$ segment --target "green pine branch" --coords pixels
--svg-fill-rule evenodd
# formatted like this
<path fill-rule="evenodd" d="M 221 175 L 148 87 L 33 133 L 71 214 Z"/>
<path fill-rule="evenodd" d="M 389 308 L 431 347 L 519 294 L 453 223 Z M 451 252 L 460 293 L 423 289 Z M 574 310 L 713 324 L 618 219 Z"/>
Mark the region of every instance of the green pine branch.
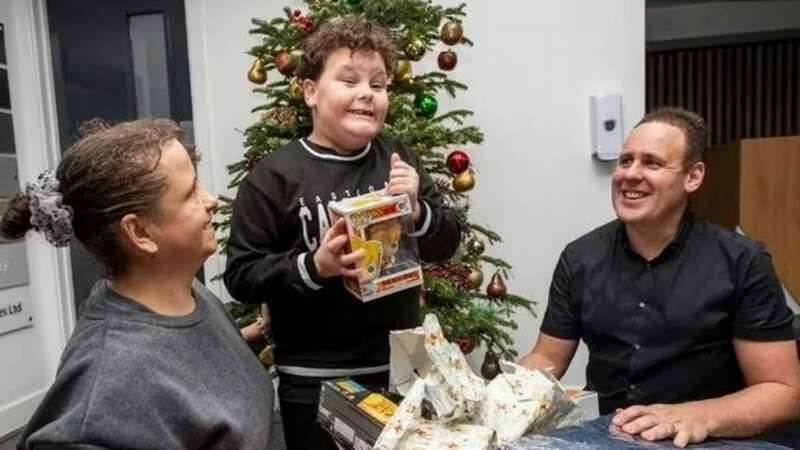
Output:
<path fill-rule="evenodd" d="M 464 109 L 441 111 L 431 119 L 417 116 L 413 101 L 419 94 L 446 95 L 454 98 L 469 87 L 440 71 L 413 74 L 410 82 L 397 80 L 389 87 L 390 104 L 383 133 L 405 144 L 417 155 L 422 166 L 436 180 L 440 180 L 444 201 L 454 212 L 465 229 L 462 245 L 449 263 L 454 268 L 499 271 L 507 280 L 512 266 L 503 260 L 483 254 L 477 255 L 467 252 L 466 243 L 471 239 L 480 239 L 490 246 L 501 241 L 501 237 L 489 228 L 469 222 L 469 193 L 456 192 L 448 184 L 453 175 L 447 165 L 446 155 L 455 148 L 477 150 L 485 137 L 478 126 L 469 123 L 474 112 Z M 290 79 L 275 72 L 275 55 L 284 50 L 298 56 L 306 34 L 294 22 L 291 9 L 271 19 L 253 19 L 250 32 L 262 40 L 248 50 L 249 55 L 263 60 L 271 79 L 268 84 L 252 89 L 264 99 L 251 109 L 258 119 L 242 131 L 245 149 L 241 159 L 227 166 L 231 178 L 230 187 L 236 187 L 261 158 L 293 140 L 310 134 L 312 127 L 310 112 L 301 97 L 293 96 L 290 90 Z M 536 303 L 517 295 L 509 294 L 500 299 L 492 299 L 482 292 L 466 287 L 463 279 L 426 275 L 424 283 L 425 312 L 436 313 L 449 339 L 465 338 L 494 349 L 504 358 L 515 357 L 510 332 L 517 326 L 513 318 L 515 311 L 522 310 L 535 314 Z M 352 14 L 364 16 L 386 26 L 401 53 L 409 43 L 421 43 L 426 49 L 425 58 L 435 57 L 431 51 L 440 43 L 440 28 L 447 21 L 464 21 L 466 4 L 455 7 L 444 7 L 425 0 L 306 0 L 307 8 L 300 12 L 311 18 L 315 28 L 336 17 Z M 220 245 L 225 249 L 233 200 L 222 198 L 214 225 L 221 236 Z M 474 43 L 464 35 L 458 45 L 465 49 Z"/>

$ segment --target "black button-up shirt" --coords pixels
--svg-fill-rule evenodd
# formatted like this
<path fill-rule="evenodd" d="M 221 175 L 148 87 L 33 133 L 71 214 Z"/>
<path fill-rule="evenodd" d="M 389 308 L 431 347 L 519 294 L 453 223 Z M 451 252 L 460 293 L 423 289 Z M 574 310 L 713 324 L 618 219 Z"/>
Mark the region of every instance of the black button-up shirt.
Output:
<path fill-rule="evenodd" d="M 555 337 L 565 339 L 584 339 L 590 354 L 587 370 L 587 388 L 598 392 L 600 409 L 603 414 L 634 404 L 675 403 L 721 396 L 742 389 L 745 384 L 733 347 L 732 338 L 762 341 L 793 340 L 792 316 L 772 266 L 770 257 L 763 246 L 742 236 L 686 214 L 674 239 L 658 257 L 648 262 L 630 248 L 624 225 L 616 219 L 567 245 L 558 262 L 551 285 L 548 306 L 540 331 Z"/>

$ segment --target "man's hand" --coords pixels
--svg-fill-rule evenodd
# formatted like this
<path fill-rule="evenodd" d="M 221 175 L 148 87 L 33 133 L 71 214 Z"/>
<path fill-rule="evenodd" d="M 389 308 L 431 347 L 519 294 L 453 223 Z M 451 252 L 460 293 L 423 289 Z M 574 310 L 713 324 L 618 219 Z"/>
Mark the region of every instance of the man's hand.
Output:
<path fill-rule="evenodd" d="M 657 404 L 646 406 L 635 405 L 624 409 L 618 409 L 611 422 L 629 435 L 638 435 L 649 441 L 671 439 L 676 447 L 684 448 L 690 443 L 699 443 L 705 441 L 711 432 L 712 421 L 702 407 L 695 404 L 687 403 L 673 405 Z"/>
<path fill-rule="evenodd" d="M 403 161 L 397 153 L 391 154 L 391 166 L 389 176 L 388 192 L 394 195 L 403 194 L 407 194 L 410 200 L 413 210 L 412 217 L 415 222 L 419 219 L 421 212 L 420 205 L 418 200 L 419 182 L 419 176 L 416 170 L 411 166 Z"/>
<path fill-rule="evenodd" d="M 362 268 L 362 264 L 365 253 L 363 249 L 347 254 L 343 254 L 344 247 L 350 237 L 347 234 L 346 224 L 343 218 L 339 218 L 331 228 L 327 230 L 322 239 L 320 246 L 314 254 L 314 262 L 318 272 L 322 277 L 327 278 L 338 276 L 345 276 L 358 278 L 361 274 Z"/>

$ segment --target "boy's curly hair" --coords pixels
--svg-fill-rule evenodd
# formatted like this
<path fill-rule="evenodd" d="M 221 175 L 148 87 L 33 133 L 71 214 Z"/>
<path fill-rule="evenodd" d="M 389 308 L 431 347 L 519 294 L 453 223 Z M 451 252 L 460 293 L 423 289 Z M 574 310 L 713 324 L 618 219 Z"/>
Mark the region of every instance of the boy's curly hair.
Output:
<path fill-rule="evenodd" d="M 397 51 L 388 31 L 381 26 L 364 18 L 353 16 L 347 16 L 331 20 L 323 25 L 306 39 L 303 50 L 302 64 L 298 70 L 298 75 L 301 80 L 308 79 L 317 80 L 322 72 L 326 58 L 332 53 L 341 48 L 348 48 L 353 51 L 375 51 L 381 55 L 388 75 L 391 76 L 396 59 Z"/>

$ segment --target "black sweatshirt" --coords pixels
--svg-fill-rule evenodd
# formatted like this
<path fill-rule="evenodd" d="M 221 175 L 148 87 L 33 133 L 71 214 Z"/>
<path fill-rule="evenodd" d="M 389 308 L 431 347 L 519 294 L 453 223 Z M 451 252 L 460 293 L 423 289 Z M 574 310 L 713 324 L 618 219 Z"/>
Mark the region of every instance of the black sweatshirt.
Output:
<path fill-rule="evenodd" d="M 396 152 L 406 162 L 416 168 L 420 177 L 419 196 L 421 215 L 415 226 L 421 259 L 429 262 L 444 260 L 453 255 L 460 241 L 461 226 L 453 211 L 443 205 L 442 196 L 413 153 L 396 141 L 376 137 L 367 147 L 349 156 L 343 156 L 303 139 L 292 142 L 262 158 L 240 185 L 233 209 L 224 282 L 233 297 L 245 303 L 269 303 L 275 344 L 275 359 L 278 372 L 300 376 L 333 377 L 388 370 L 388 331 L 418 326 L 420 288 L 412 288 L 378 299 L 364 303 L 345 290 L 341 277 L 324 279 L 317 273 L 313 258 L 324 232 L 330 225 L 326 207 L 329 202 L 382 189 L 388 184 L 391 154 Z"/>

